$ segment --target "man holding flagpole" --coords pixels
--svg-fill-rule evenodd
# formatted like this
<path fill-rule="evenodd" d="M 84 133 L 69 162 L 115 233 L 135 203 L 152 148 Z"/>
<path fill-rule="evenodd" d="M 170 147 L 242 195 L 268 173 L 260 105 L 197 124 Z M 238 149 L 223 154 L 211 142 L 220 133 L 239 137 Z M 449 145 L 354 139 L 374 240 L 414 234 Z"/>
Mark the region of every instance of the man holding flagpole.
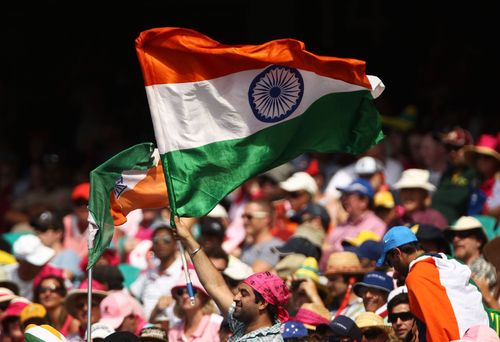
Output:
<path fill-rule="evenodd" d="M 280 331 L 280 323 L 284 323 L 288 318 L 288 314 L 285 308 L 290 295 L 287 286 L 283 280 L 277 276 L 268 272 L 255 273 L 243 281 L 237 288 L 237 292 L 234 296 L 221 274 L 212 263 L 199 244 L 194 238 L 185 222 L 177 219 L 176 224 L 176 236 L 184 245 L 191 258 L 199 278 L 206 291 L 216 303 L 222 313 L 227 319 L 233 334 L 229 341 L 245 341 L 249 339 L 256 341 L 283 341 Z"/>

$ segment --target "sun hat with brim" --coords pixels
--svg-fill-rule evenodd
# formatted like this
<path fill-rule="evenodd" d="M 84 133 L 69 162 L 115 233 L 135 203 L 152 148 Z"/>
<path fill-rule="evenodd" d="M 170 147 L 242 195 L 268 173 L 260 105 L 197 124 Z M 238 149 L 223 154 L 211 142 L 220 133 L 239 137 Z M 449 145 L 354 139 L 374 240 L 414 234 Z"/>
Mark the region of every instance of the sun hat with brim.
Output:
<path fill-rule="evenodd" d="M 126 317 L 134 313 L 134 308 L 132 302 L 131 297 L 122 291 L 117 291 L 109 294 L 101 301 L 100 306 L 101 317 L 98 323 L 103 323 L 109 325 L 114 329 L 118 328 Z"/>
<path fill-rule="evenodd" d="M 358 297 L 362 297 L 362 288 L 364 287 L 377 289 L 389 293 L 394 289 L 394 283 L 392 278 L 387 273 L 379 271 L 373 271 L 366 274 L 361 282 L 358 282 L 353 285 L 353 291 Z"/>
<path fill-rule="evenodd" d="M 75 317 L 77 313 L 77 309 L 75 305 L 76 303 L 76 299 L 80 297 L 88 297 L 88 279 L 84 279 L 81 283 L 78 289 L 76 289 L 69 291 L 65 298 L 64 305 L 69 314 Z M 100 301 L 105 298 L 109 293 L 105 290 L 105 286 L 96 280 L 92 278 L 92 298 L 95 298 Z"/>
<path fill-rule="evenodd" d="M 372 312 L 363 312 L 358 315 L 355 320 L 356 325 L 363 331 L 369 328 L 377 328 L 382 330 L 387 333 L 389 333 L 393 330 L 391 326 L 385 324 L 384 319 L 379 315 Z"/>
<path fill-rule="evenodd" d="M 310 330 L 316 330 L 316 327 L 321 324 L 329 324 L 331 319 L 331 315 L 329 310 L 325 306 L 312 303 L 305 303 L 300 307 L 295 316 L 292 320 L 294 320 L 303 323 L 306 328 Z"/>
<path fill-rule="evenodd" d="M 17 297 L 14 293 L 14 292 L 9 289 L 4 287 L 0 287 L 0 303 L 1 303 L 12 300 L 13 299 Z"/>
<path fill-rule="evenodd" d="M 397 248 L 406 244 L 418 241 L 417 237 L 411 230 L 411 229 L 405 226 L 394 226 L 387 231 L 382 240 L 383 242 L 383 248 L 381 256 L 377 262 L 377 267 L 383 266 L 386 258 L 386 254 L 393 249 Z"/>
<path fill-rule="evenodd" d="M 311 195 L 314 195 L 318 189 L 317 184 L 313 177 L 306 172 L 300 171 L 301 172 L 296 172 L 290 177 L 284 181 L 280 182 L 280 186 L 284 191 L 289 192 L 294 192 L 303 190 L 307 192 Z"/>
<path fill-rule="evenodd" d="M 325 273 L 324 274 L 326 277 L 334 275 L 342 274 L 349 275 L 364 274 L 371 270 L 362 267 L 358 257 L 355 253 L 346 251 L 341 251 L 332 253 L 329 257 Z"/>
<path fill-rule="evenodd" d="M 444 232 L 445 236 L 450 240 L 451 240 L 456 232 L 463 231 L 472 231 L 477 234 L 478 237 L 483 240 L 484 245 L 488 240 L 486 231 L 481 223 L 477 218 L 470 216 L 462 216 L 452 225 L 447 228 Z"/>
<path fill-rule="evenodd" d="M 230 254 L 228 265 L 223 271 L 223 275 L 233 280 L 237 281 L 241 281 L 253 274 L 252 267 L 244 263 L 239 259 L 231 255 Z"/>
<path fill-rule="evenodd" d="M 431 183 L 429 181 L 430 174 L 428 170 L 420 169 L 408 169 L 403 171 L 400 179 L 394 184 L 394 188 L 399 190 L 403 189 L 414 188 L 418 188 L 423 189 L 429 191 L 433 191 L 437 188 Z"/>
<path fill-rule="evenodd" d="M 188 268 L 188 269 L 193 287 L 205 294 L 207 296 L 209 295 L 208 294 L 201 283 L 198 277 L 193 265 L 189 263 Z M 187 286 L 186 279 L 184 272 L 181 272 L 176 284 L 172 287 L 171 292 L 172 297 L 175 298 L 177 289 L 186 287 Z"/>
<path fill-rule="evenodd" d="M 470 162 L 472 161 L 475 154 L 481 154 L 493 157 L 500 162 L 500 143 L 499 138 L 500 137 L 488 134 L 482 134 L 479 138 L 475 145 L 468 145 L 464 146 L 464 151 L 466 160 Z"/>

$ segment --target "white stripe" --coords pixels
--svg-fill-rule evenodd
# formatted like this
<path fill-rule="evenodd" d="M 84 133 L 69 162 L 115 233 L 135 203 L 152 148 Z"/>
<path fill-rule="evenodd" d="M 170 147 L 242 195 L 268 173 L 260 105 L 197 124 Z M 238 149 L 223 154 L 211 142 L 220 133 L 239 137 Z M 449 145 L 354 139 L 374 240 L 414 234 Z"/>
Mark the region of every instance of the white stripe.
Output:
<path fill-rule="evenodd" d="M 60 339 L 47 330 L 42 327 L 38 326 L 36 326 L 29 329 L 25 332 L 25 334 L 29 334 L 38 338 L 44 341 L 49 342 L 53 341 L 57 342 L 66 341 L 66 339 L 62 335 Z"/>
<path fill-rule="evenodd" d="M 482 296 L 475 286 L 469 283 L 471 273 L 470 269 L 466 266 L 453 259 L 448 260 L 440 258 L 433 257 L 439 272 L 440 280 L 445 289 L 456 317 L 460 335 L 462 338 L 467 330 L 472 326 L 482 324 L 488 326 L 489 322 L 487 314 L 482 305 Z"/>
<path fill-rule="evenodd" d="M 125 193 L 135 188 L 138 183 L 146 177 L 148 170 L 126 170 L 122 172 L 122 178 L 119 183 L 120 187 L 116 188 L 116 187 L 114 193 L 117 200 Z M 152 155 L 154 162 L 154 166 L 157 166 L 160 160 L 159 152 L 157 148 L 155 148 Z M 121 188 L 126 185 L 125 189 Z"/>
<path fill-rule="evenodd" d="M 304 93 L 300 104 L 292 115 L 282 121 L 275 123 L 268 123 L 257 120 L 254 115 L 248 101 L 248 91 L 252 80 L 265 69 L 245 71 L 206 81 L 148 86 L 146 90 L 159 151 L 162 154 L 172 151 L 203 146 L 210 143 L 227 140 L 244 138 L 273 125 L 292 119 L 300 115 L 313 103 L 319 98 L 330 93 L 350 92 L 368 89 L 327 77 L 321 76 L 309 71 L 299 70 L 304 80 Z M 369 80 L 372 86 L 372 96 L 376 97 L 384 90 L 384 84 L 375 76 L 368 76 Z"/>

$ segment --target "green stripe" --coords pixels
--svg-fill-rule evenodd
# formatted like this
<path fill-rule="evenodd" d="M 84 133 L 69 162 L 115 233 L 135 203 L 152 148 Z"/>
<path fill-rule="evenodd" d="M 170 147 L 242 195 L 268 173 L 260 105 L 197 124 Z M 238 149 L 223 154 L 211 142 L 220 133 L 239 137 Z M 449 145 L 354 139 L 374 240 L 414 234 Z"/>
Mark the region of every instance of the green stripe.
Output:
<path fill-rule="evenodd" d="M 27 342 L 47 342 L 29 333 L 26 333 L 24 336 L 24 341 Z"/>
<path fill-rule="evenodd" d="M 119 153 L 95 169 L 90 174 L 90 194 L 88 207 L 89 211 L 99 228 L 99 232 L 96 236 L 94 242 L 94 247 L 89 250 L 89 261 L 87 269 L 91 268 L 109 245 L 113 236 L 114 230 L 114 223 L 110 213 L 110 196 L 115 186 L 116 182 L 122 175 L 124 171 L 133 170 L 146 170 L 154 166 L 152 155 L 154 148 L 153 143 L 141 143 L 133 146 Z"/>
<path fill-rule="evenodd" d="M 263 172 L 293 159 L 308 151 L 359 154 L 365 151 L 383 138 L 379 114 L 374 105 L 372 96 L 367 90 L 357 92 L 329 94 L 317 100 L 303 114 L 296 118 L 260 131 L 246 138 L 212 143 L 198 148 L 170 152 L 163 155 L 170 168 L 170 174 L 175 195 L 178 215 L 183 216 L 202 216 L 206 214 L 228 194 L 248 179 Z"/>

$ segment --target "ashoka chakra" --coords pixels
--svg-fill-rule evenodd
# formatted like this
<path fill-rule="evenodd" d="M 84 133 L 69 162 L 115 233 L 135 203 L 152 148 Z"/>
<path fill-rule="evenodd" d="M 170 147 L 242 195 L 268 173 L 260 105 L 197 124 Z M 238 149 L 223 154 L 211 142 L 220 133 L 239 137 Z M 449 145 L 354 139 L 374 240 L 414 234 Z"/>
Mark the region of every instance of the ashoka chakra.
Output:
<path fill-rule="evenodd" d="M 302 99 L 304 88 L 303 78 L 297 69 L 276 65 L 272 65 L 255 77 L 250 86 L 248 93 L 249 103 L 256 118 L 261 121 L 266 122 L 277 122 L 283 120 L 289 116 L 296 110 Z"/>

